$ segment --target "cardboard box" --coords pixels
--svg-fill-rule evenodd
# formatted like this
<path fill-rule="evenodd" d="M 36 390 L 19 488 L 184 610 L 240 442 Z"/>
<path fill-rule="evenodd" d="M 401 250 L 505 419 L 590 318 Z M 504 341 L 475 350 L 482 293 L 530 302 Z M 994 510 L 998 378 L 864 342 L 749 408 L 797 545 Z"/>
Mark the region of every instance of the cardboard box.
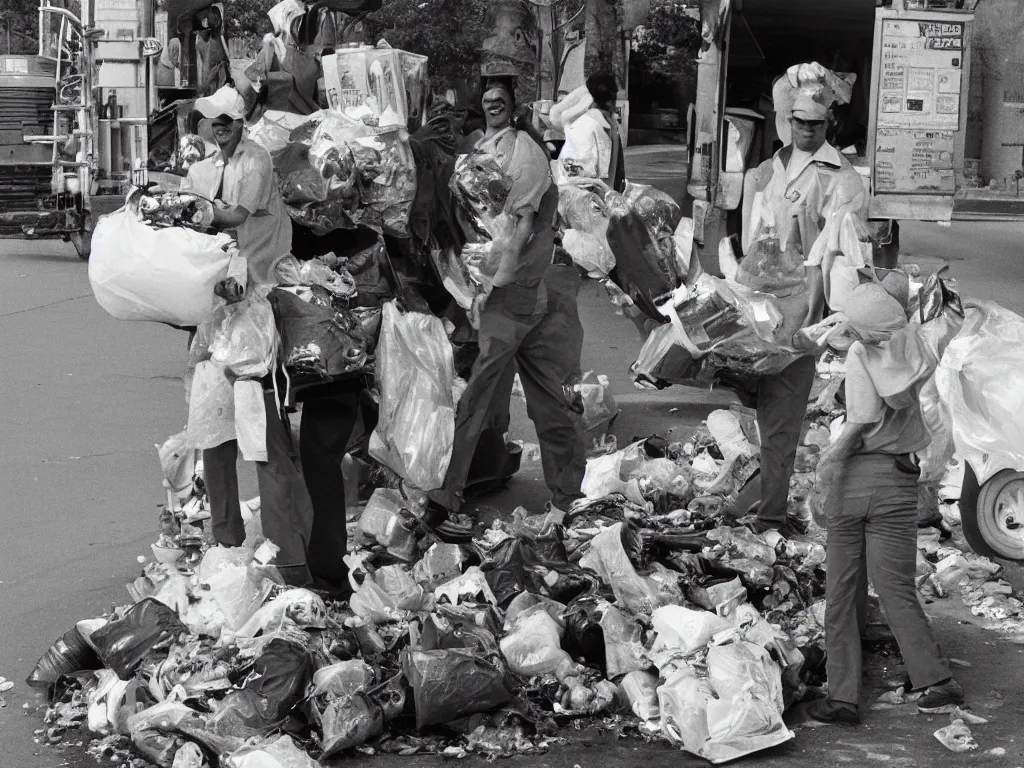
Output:
<path fill-rule="evenodd" d="M 426 58 L 394 49 L 381 49 L 365 46 L 343 49 L 322 59 L 326 95 L 330 109 L 341 112 L 352 118 L 382 127 L 405 126 L 421 117 L 426 93 L 425 87 L 416 87 L 426 82 Z"/>

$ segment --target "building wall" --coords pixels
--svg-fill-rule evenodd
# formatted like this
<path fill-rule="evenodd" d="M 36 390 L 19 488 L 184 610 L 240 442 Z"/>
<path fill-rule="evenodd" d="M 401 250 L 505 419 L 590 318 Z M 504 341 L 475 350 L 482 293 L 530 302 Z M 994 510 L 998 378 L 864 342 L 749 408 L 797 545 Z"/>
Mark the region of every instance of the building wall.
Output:
<path fill-rule="evenodd" d="M 985 180 L 1011 178 L 1022 165 L 1023 146 L 1003 147 L 1004 143 L 1024 144 L 1024 107 L 1004 106 L 1004 95 L 1024 92 L 1024 0 L 980 0 L 975 17 L 969 120 L 965 157 L 981 159 L 981 175 Z"/>

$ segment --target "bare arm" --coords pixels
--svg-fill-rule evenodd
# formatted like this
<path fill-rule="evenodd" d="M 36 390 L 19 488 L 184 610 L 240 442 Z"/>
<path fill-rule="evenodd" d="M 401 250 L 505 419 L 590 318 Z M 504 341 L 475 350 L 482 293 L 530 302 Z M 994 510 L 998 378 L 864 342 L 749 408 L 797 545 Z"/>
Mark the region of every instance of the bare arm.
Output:
<path fill-rule="evenodd" d="M 804 323 L 804 327 L 815 324 L 822 319 L 825 302 L 823 272 L 820 264 L 818 265 L 805 267 L 806 278 L 809 294 L 808 312 Z"/>
<path fill-rule="evenodd" d="M 514 281 L 520 255 L 523 251 L 533 232 L 536 213 L 531 209 L 525 209 L 518 214 L 515 227 L 509 242 L 508 246 L 493 280 L 494 287 L 504 286 Z"/>
<path fill-rule="evenodd" d="M 818 463 L 815 482 L 810 499 L 810 503 L 815 516 L 820 518 L 823 512 L 824 504 L 830 492 L 841 479 L 847 460 L 856 453 L 862 443 L 864 433 L 868 425 L 846 422 L 835 442 L 824 451 Z"/>
<path fill-rule="evenodd" d="M 219 201 L 215 204 L 214 213 L 214 226 L 220 229 L 234 229 L 245 223 L 251 214 L 246 208 L 238 205 L 230 205 L 224 204 Z"/>

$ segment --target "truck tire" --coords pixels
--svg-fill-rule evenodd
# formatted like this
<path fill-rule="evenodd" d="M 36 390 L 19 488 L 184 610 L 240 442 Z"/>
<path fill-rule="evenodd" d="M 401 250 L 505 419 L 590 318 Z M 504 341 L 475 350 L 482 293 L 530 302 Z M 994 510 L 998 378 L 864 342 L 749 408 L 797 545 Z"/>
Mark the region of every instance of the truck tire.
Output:
<path fill-rule="evenodd" d="M 1024 472 L 1008 469 L 998 473 L 981 486 L 977 504 L 977 519 L 978 527 L 987 544 L 1001 558 L 1014 561 L 1024 561 Z"/>
<path fill-rule="evenodd" d="M 997 552 L 989 546 L 979 526 L 978 515 L 979 486 L 976 474 L 970 464 L 965 463 L 965 469 L 959 504 L 962 530 L 967 541 L 976 554 L 992 558 L 999 556 Z"/>

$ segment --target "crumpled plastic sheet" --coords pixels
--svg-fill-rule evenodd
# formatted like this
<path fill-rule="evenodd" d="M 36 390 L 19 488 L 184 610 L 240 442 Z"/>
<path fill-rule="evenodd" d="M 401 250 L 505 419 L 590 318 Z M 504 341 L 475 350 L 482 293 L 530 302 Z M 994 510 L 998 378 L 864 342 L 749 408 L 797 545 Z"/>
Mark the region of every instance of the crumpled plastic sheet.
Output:
<path fill-rule="evenodd" d="M 105 666 L 113 670 L 123 680 L 130 679 L 147 654 L 156 646 L 166 642 L 186 629 L 175 613 L 165 605 L 153 599 L 145 599 L 131 607 L 123 617 L 108 623 L 94 632 L 88 641 L 96 649 Z"/>
<path fill-rule="evenodd" d="M 474 152 L 457 157 L 450 185 L 451 190 L 456 200 L 469 215 L 470 222 L 480 235 L 490 235 L 490 224 L 504 209 L 513 184 L 512 178 L 502 170 L 496 159 L 487 152 Z"/>
<path fill-rule="evenodd" d="M 409 651 L 405 661 L 405 672 L 414 691 L 417 727 L 421 729 L 429 725 L 448 722 L 472 713 L 490 711 L 510 701 L 512 696 L 505 683 L 503 672 L 498 667 L 468 650 L 450 649 L 433 651 Z"/>
<path fill-rule="evenodd" d="M 639 575 L 630 561 L 622 544 L 623 523 L 616 523 L 602 531 L 592 539 L 589 550 L 580 560 L 580 566 L 596 573 L 603 583 L 611 585 L 617 602 L 633 613 L 648 615 L 665 603 L 655 584 Z"/>
<path fill-rule="evenodd" d="M 454 438 L 455 412 L 452 391 L 454 368 L 452 348 L 439 318 L 415 312 L 401 312 L 393 301 L 384 306 L 380 341 L 377 350 L 377 379 L 380 390 L 380 417 L 370 442 L 370 454 L 418 488 L 429 491 L 441 487 L 448 468 Z"/>
<path fill-rule="evenodd" d="M 220 322 L 213 336 L 209 351 L 213 362 L 223 367 L 237 379 L 261 379 L 269 373 L 273 363 L 277 340 L 277 332 L 273 311 L 264 293 L 257 291 L 250 293 L 243 301 L 222 307 L 215 316 Z"/>

